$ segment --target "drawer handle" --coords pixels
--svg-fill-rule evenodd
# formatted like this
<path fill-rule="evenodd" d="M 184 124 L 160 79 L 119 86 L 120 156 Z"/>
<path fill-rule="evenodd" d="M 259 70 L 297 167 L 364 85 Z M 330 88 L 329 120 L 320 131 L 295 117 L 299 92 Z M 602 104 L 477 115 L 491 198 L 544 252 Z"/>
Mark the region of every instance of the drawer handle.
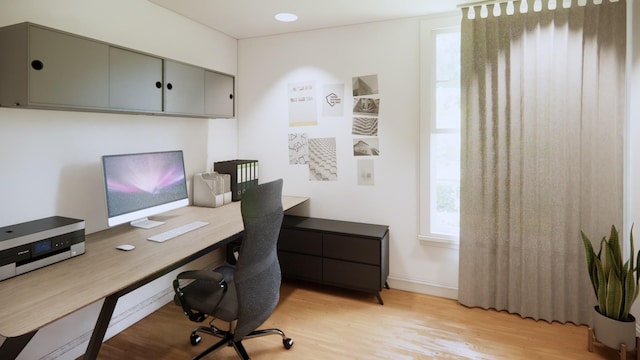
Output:
<path fill-rule="evenodd" d="M 167 89 L 170 90 L 172 90 L 173 86 L 171 83 L 168 83 L 167 85 Z"/>
<path fill-rule="evenodd" d="M 156 88 L 160 89 L 162 87 L 162 83 L 159 81 L 158 80 L 155 84 Z"/>

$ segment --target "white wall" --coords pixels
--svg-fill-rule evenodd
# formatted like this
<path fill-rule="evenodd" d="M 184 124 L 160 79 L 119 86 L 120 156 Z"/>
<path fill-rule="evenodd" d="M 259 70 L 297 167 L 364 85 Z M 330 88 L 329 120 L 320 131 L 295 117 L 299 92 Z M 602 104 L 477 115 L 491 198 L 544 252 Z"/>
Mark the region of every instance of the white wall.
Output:
<path fill-rule="evenodd" d="M 238 47 L 238 109 L 239 157 L 260 160 L 260 179 L 283 177 L 285 194 L 310 196 L 310 216 L 390 225 L 390 286 L 449 297 L 457 297 L 458 250 L 421 246 L 418 240 L 419 117 L 420 41 L 420 18 L 408 19 L 258 38 L 240 40 Z M 352 123 L 352 77 L 378 74 L 380 97 L 379 132 L 380 156 L 373 157 L 375 165 L 375 186 L 358 186 L 356 176 L 357 158 L 353 156 L 351 127 Z M 289 127 L 287 84 L 314 80 L 318 90 L 325 84 L 345 83 L 345 111 L 342 117 L 319 117 L 317 126 Z M 288 164 L 288 133 L 306 132 L 309 137 L 336 137 L 338 180 L 329 182 L 309 181 L 307 166 Z M 318 114 L 322 99 L 317 90 Z"/>
<path fill-rule="evenodd" d="M 214 120 L 172 117 L 0 108 L 0 200 L 0 226 L 56 215 L 85 219 L 88 234 L 106 228 L 106 214 L 101 175 L 100 158 L 103 154 L 183 149 L 188 176 L 208 169 L 212 161 L 237 157 L 237 131 L 234 119 Z M 3 0 L 0 4 L 0 26 L 28 21 L 164 57 L 235 75 L 237 71 L 237 40 L 172 13 L 145 0 L 61 0 L 51 1 L 29 0 Z M 52 358 L 75 359 L 83 353 L 100 307 L 97 303 L 42 329 L 21 355 L 20 359 Z M 151 312 L 171 299 L 170 281 L 174 276 L 168 275 L 120 300 L 108 337 Z M 187 267 L 204 267 L 220 261 L 220 253 L 215 253 Z M 210 143 L 209 138 L 224 139 Z"/>

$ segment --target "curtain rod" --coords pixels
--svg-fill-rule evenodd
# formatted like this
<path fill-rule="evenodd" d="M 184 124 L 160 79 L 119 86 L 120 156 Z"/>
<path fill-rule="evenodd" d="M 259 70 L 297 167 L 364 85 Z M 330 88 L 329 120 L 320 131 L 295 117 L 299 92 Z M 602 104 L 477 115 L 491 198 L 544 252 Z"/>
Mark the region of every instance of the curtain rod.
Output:
<path fill-rule="evenodd" d="M 476 1 L 470 1 L 462 3 L 457 5 L 458 8 L 464 8 L 478 6 L 486 5 L 503 3 L 512 2 L 518 2 L 521 0 L 480 0 Z"/>

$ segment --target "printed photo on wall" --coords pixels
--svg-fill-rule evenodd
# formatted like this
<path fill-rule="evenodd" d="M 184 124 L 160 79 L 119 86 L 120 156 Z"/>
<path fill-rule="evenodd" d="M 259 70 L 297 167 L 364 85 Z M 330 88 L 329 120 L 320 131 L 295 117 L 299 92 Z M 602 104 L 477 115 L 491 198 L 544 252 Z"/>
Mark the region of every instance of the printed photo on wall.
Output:
<path fill-rule="evenodd" d="M 363 97 L 361 98 L 354 98 L 353 111 L 353 115 L 361 115 L 378 116 L 379 112 L 380 99 L 376 98 Z"/>
<path fill-rule="evenodd" d="M 378 75 L 368 75 L 366 76 L 358 76 L 352 78 L 353 96 L 364 96 L 369 95 L 378 94 Z"/>
<path fill-rule="evenodd" d="M 343 101 L 344 97 L 344 84 L 329 84 L 324 86 L 323 90 L 322 113 L 323 116 L 333 116 L 338 117 L 343 116 L 344 112 L 344 105 Z"/>
<path fill-rule="evenodd" d="M 374 159 L 358 159 L 357 163 L 358 185 L 371 186 L 375 185 L 374 176 Z"/>
<path fill-rule="evenodd" d="M 293 165 L 300 164 L 308 164 L 309 160 L 309 156 L 308 137 L 306 133 L 294 133 L 289 135 L 289 164 Z"/>
<path fill-rule="evenodd" d="M 308 138 L 309 150 L 309 179 L 316 181 L 336 181 L 337 177 L 336 138 Z"/>
<path fill-rule="evenodd" d="M 379 143 L 378 138 L 374 137 L 368 137 L 364 138 L 353 138 L 353 152 L 354 156 L 379 156 Z"/>
<path fill-rule="evenodd" d="M 378 117 L 354 117 L 352 127 L 352 135 L 378 136 Z"/>
<path fill-rule="evenodd" d="M 313 80 L 308 82 L 292 83 L 288 84 L 289 122 L 289 126 L 313 126 L 317 125 L 317 115 L 315 95 L 315 88 Z"/>

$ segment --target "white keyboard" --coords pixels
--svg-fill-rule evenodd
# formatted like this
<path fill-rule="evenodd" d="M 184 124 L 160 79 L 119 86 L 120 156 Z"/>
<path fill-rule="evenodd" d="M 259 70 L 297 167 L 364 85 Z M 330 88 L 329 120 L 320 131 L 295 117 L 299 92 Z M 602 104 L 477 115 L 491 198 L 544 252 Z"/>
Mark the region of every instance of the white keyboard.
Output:
<path fill-rule="evenodd" d="M 200 221 L 196 221 L 168 230 L 164 232 L 153 235 L 146 239 L 157 242 L 163 242 L 197 229 L 209 224 L 208 222 Z"/>

